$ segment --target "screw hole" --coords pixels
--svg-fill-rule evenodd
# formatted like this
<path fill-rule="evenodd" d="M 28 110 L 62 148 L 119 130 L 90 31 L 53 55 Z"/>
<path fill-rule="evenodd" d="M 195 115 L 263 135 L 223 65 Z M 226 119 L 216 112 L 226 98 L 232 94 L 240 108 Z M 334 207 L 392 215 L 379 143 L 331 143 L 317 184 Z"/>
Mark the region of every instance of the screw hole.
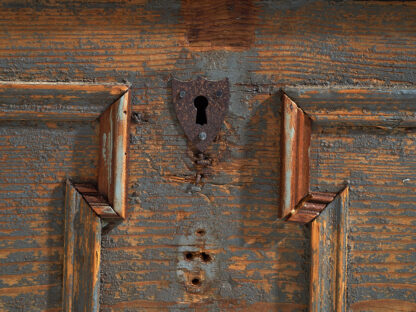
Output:
<path fill-rule="evenodd" d="M 198 229 L 196 232 L 196 234 L 200 236 L 204 236 L 206 233 L 206 231 L 202 229 Z M 203 176 L 201 173 L 201 178 L 203 178 Z"/>
<path fill-rule="evenodd" d="M 192 260 L 193 258 L 193 254 L 191 252 L 187 252 L 185 255 L 185 258 L 188 260 Z"/>
<path fill-rule="evenodd" d="M 200 284 L 200 282 L 199 278 L 193 278 L 195 279 L 191 279 L 193 280 L 191 281 L 193 285 L 197 285 L 196 286 Z"/>
<path fill-rule="evenodd" d="M 201 255 L 201 259 L 205 262 L 210 262 L 212 259 L 210 255 L 204 252 L 202 252 Z"/>

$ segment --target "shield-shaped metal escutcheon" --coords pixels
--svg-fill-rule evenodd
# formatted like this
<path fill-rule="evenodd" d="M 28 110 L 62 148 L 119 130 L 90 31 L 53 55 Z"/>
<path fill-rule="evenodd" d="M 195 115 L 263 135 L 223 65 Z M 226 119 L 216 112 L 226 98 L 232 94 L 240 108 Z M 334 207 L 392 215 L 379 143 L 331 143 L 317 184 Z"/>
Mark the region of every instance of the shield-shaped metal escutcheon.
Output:
<path fill-rule="evenodd" d="M 175 79 L 172 80 L 172 97 L 177 117 L 186 135 L 198 151 L 204 152 L 214 140 L 218 133 L 224 120 L 228 108 L 230 97 L 230 90 L 228 78 L 218 81 L 210 81 L 199 77 L 195 80 L 191 81 L 182 81 Z"/>

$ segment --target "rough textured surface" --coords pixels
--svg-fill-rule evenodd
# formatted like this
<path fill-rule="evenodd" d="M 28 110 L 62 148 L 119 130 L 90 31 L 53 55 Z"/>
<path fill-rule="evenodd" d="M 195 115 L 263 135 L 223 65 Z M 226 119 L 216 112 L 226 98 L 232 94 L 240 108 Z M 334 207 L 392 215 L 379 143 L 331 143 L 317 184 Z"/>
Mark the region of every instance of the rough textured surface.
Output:
<path fill-rule="evenodd" d="M 106 1 L 86 2 L 23 1 L 10 0 L 1 2 L 0 19 L 0 80 L 10 80 L 122 82 L 127 79 L 132 85 L 134 110 L 144 116 L 130 130 L 129 219 L 104 239 L 102 254 L 103 265 L 101 298 L 103 311 L 223 310 L 306 310 L 308 302 L 308 231 L 297 225 L 276 222 L 279 178 L 279 103 L 276 92 L 286 85 L 335 85 L 411 87 L 416 83 L 416 3 L 396 1 L 238 1 L 202 1 L 200 5 L 185 1 Z M 329 187 L 341 185 L 344 179 L 351 180 L 351 243 L 348 305 L 353 310 L 384 306 L 414 310 L 414 230 L 414 174 L 414 133 L 371 132 L 368 137 L 359 131 L 322 134 L 312 140 L 314 165 L 313 184 Z M 194 79 L 198 74 L 213 80 L 229 77 L 231 88 L 230 108 L 219 137 L 210 150 L 213 161 L 211 176 L 203 177 L 203 184 L 196 187 L 193 156 L 173 111 L 169 80 L 173 76 L 182 80 Z M 41 294 L 48 294 L 46 285 L 33 294 L 31 289 L 10 290 L 2 299 L 9 304 L 5 309 L 19 310 L 19 302 L 31 301 L 23 293 L 36 297 L 34 307 L 57 308 L 58 290 L 49 290 L 49 304 Z M 39 276 L 46 267 L 55 273 L 44 278 L 58 285 L 61 247 L 50 256 L 52 264 L 30 264 L 26 272 Z M 188 283 L 198 276 L 212 286 L 200 291 Z M 184 253 L 189 250 L 197 255 L 208 254 L 214 259 L 205 263 L 200 256 L 193 256 L 193 261 L 185 263 Z M 50 210 L 40 221 L 55 225 L 58 219 Z M 23 268 L 27 254 L 16 253 L 14 257 Z M 16 223 L 31 217 L 29 211 L 22 211 Z M 199 228 L 207 232 L 202 238 L 195 233 Z M 9 276 L 16 272 L 1 265 Z M 32 242 L 42 246 L 41 237 Z M 77 155 L 86 155 L 85 149 L 80 149 Z M 70 173 L 82 177 L 80 171 Z"/>
<path fill-rule="evenodd" d="M 414 311 L 416 306 L 415 272 L 416 262 L 415 244 L 416 236 L 415 196 L 416 192 L 415 176 L 416 168 L 416 130 L 390 130 L 357 128 L 335 129 L 318 129 L 312 137 L 311 166 L 312 186 L 321 190 L 333 190 L 342 187 L 347 181 L 350 185 L 349 230 L 349 255 L 347 285 L 347 308 L 356 311 L 371 311 L 382 309 L 393 311 Z"/>
<path fill-rule="evenodd" d="M 81 193 L 79 193 L 73 184 L 68 180 L 66 181 L 65 202 L 65 219 L 63 275 L 62 310 L 66 312 L 99 312 L 100 274 L 101 236 L 101 223 L 100 218 L 91 208 Z"/>
<path fill-rule="evenodd" d="M 338 194 L 334 199 L 311 224 L 311 270 L 310 293 L 310 307 L 310 312 L 331 311 L 344 312 L 348 311 L 346 304 L 347 268 L 348 206 L 349 206 L 348 187 Z"/>
<path fill-rule="evenodd" d="M 288 97 L 282 93 L 281 120 L 281 131 L 280 135 L 281 139 L 281 186 L 279 214 L 279 218 L 291 219 L 300 201 L 308 194 L 310 181 L 309 157 L 309 153 L 311 133 L 311 119 Z M 311 219 L 308 218 L 304 223 L 308 223 Z"/>
<path fill-rule="evenodd" d="M 128 87 L 124 85 L 103 85 L 72 83 L 44 83 L 0 82 L 0 120 L 51 120 L 55 121 L 60 120 L 96 120 L 108 106 L 120 97 L 120 95 L 127 91 Z"/>
<path fill-rule="evenodd" d="M 129 138 L 130 102 L 130 92 L 126 92 L 121 98 L 116 101 L 101 115 L 99 120 L 100 124 L 100 131 L 99 135 L 100 139 L 99 164 L 98 173 L 98 189 L 101 194 L 107 198 L 115 213 L 123 220 L 126 216 L 127 194 L 127 166 Z"/>
<path fill-rule="evenodd" d="M 98 123 L 25 121 L 1 121 L 0 126 L 0 208 L 1 220 L 0 224 L 1 234 L 0 257 L 0 311 L 59 311 L 61 307 L 64 219 L 65 179 L 69 177 L 75 180 L 84 181 L 95 178 L 98 161 Z"/>

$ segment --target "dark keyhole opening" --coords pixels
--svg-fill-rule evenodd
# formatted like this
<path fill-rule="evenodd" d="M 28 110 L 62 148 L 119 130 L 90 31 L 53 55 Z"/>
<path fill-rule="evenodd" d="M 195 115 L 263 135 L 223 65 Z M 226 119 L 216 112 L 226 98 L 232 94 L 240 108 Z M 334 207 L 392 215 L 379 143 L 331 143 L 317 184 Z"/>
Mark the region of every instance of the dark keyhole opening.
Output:
<path fill-rule="evenodd" d="M 196 124 L 202 125 L 207 124 L 207 122 L 206 109 L 208 105 L 208 101 L 206 97 L 202 96 L 197 96 L 194 101 L 194 105 L 197 109 L 196 120 Z"/>

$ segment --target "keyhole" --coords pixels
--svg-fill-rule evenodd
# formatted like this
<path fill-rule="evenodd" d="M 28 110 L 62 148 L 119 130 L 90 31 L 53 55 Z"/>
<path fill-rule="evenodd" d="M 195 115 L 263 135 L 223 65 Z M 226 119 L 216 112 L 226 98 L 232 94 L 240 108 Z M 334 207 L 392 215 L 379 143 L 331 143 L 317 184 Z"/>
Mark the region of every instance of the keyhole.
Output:
<path fill-rule="evenodd" d="M 197 109 L 196 120 L 196 124 L 202 125 L 207 124 L 206 108 L 208 105 L 208 101 L 206 97 L 202 96 L 197 96 L 194 101 L 194 105 Z"/>

